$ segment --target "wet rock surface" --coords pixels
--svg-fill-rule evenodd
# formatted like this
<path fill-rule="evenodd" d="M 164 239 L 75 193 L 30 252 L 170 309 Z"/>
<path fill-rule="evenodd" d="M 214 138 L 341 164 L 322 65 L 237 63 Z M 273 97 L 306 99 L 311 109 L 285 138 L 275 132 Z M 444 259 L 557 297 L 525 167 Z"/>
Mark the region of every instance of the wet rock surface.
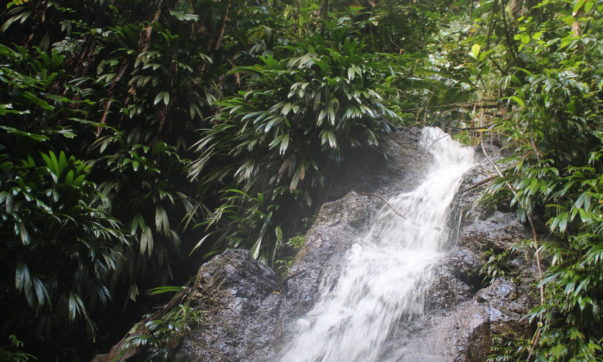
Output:
<path fill-rule="evenodd" d="M 335 187 L 334 195 L 342 196 L 323 205 L 305 238 L 306 244 L 299 252 L 287 278 L 278 284 L 274 272 L 252 258 L 247 251 L 233 250 L 218 256 L 200 268 L 195 289 L 196 303 L 204 313 L 203 325 L 192 332 L 181 344 L 175 356 L 174 361 L 277 361 L 279 345 L 288 338 L 290 329 L 314 304 L 320 282 L 325 276 L 336 277 L 349 248 L 367 229 L 379 208 L 388 206 L 374 195 L 386 197 L 417 186 L 429 160 L 429 155 L 418 146 L 420 130 L 408 129 L 393 135 L 386 143 L 387 162 L 375 162 L 365 168 L 360 163 L 347 175 L 351 181 Z M 493 175 L 493 171 L 484 159 L 466 175 L 451 218 L 462 222 L 450 242 L 451 251 L 435 272 L 437 277 L 429 295 L 424 316 L 400 320 L 383 348 L 382 361 L 482 361 L 486 359 L 494 335 L 501 329 L 513 328 L 530 305 L 525 278 L 530 278 L 533 272 L 528 262 L 515 255 L 508 275 L 486 283 L 480 270 L 487 260 L 488 251 L 503 251 L 513 242 L 529 237 L 526 228 L 518 222 L 513 214 L 497 211 L 489 205 L 480 204 L 479 199 L 485 186 L 474 186 Z"/>
<path fill-rule="evenodd" d="M 248 352 L 268 337 L 264 332 L 258 333 L 257 327 L 270 328 L 274 323 L 269 314 L 262 315 L 266 305 L 271 305 L 270 301 L 276 297 L 272 295 L 276 288 L 276 275 L 270 268 L 252 258 L 251 254 L 245 250 L 230 250 L 204 264 L 198 271 L 193 300 L 203 312 L 203 326 L 194 330 L 181 344 L 174 360 L 179 361 L 222 361 L 241 360 Z M 257 319 L 261 314 L 264 319 Z"/>

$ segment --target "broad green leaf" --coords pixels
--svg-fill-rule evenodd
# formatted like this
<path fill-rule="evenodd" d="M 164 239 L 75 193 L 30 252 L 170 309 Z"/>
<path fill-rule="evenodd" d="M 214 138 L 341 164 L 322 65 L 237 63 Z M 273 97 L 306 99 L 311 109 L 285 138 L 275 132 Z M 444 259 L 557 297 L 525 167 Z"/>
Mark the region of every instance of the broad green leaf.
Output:
<path fill-rule="evenodd" d="M 482 47 L 478 44 L 474 44 L 471 49 L 469 53 L 470 56 L 475 59 L 479 59 L 478 58 L 481 48 Z"/>

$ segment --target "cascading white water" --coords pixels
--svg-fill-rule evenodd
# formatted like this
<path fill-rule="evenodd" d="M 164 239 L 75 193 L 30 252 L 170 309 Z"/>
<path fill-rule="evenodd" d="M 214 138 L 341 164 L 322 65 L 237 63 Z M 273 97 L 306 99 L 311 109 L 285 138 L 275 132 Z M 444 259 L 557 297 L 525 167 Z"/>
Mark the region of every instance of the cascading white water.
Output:
<path fill-rule="evenodd" d="M 368 234 L 352 246 L 338 278 L 326 278 L 320 284 L 318 301 L 310 312 L 297 322 L 293 338 L 285 347 L 280 357 L 283 362 L 327 361 L 331 362 L 374 361 L 378 359 L 381 348 L 395 322 L 401 318 L 423 313 L 426 290 L 430 287 L 433 267 L 445 253 L 444 247 L 449 233 L 447 226 L 450 206 L 463 174 L 473 165 L 473 152 L 471 148 L 461 146 L 440 129 L 430 127 L 423 129 L 421 145 L 432 154 L 433 159 L 424 181 L 416 190 L 396 196 L 388 202 L 405 217 L 399 215 L 386 205 L 379 212 Z"/>

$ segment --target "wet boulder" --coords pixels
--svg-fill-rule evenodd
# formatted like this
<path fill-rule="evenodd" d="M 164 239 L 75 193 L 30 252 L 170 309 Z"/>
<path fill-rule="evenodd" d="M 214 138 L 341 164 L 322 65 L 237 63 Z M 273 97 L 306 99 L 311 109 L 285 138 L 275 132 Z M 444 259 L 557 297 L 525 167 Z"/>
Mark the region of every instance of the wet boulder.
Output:
<path fill-rule="evenodd" d="M 203 319 L 199 328 L 194 329 L 190 335 L 182 342 L 173 360 L 180 361 L 244 361 L 251 351 L 262 347 L 262 343 L 268 343 L 269 340 L 261 338 L 264 330 L 268 331 L 274 328 L 275 322 L 272 313 L 261 313 L 267 309 L 273 311 L 277 297 L 273 293 L 276 289 L 276 274 L 264 264 L 254 259 L 247 250 L 229 250 L 214 258 L 199 269 L 192 301 L 202 311 Z"/>

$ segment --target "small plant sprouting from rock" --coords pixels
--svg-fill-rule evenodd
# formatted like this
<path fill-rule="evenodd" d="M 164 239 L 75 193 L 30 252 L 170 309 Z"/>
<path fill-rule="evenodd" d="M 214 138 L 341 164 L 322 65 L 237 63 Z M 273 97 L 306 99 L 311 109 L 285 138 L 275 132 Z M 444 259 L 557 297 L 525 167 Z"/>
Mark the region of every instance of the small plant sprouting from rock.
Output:
<path fill-rule="evenodd" d="M 490 348 L 490 353 L 486 361 L 489 362 L 512 362 L 520 360 L 526 360 L 529 352 L 529 348 L 530 348 L 528 335 L 529 331 L 526 325 L 524 328 L 511 329 L 505 330 L 493 336 L 492 340 L 492 344 Z M 524 338 L 518 338 L 518 330 L 519 334 Z M 524 358 L 519 359 L 520 356 Z"/>
<path fill-rule="evenodd" d="M 156 295 L 171 292 L 179 292 L 164 307 L 154 313 L 145 316 L 144 320 L 134 326 L 127 337 L 114 347 L 117 351 L 116 356 L 111 355 L 114 360 L 129 359 L 134 356 L 134 360 L 145 361 L 165 361 L 170 359 L 183 337 L 189 333 L 191 329 L 200 325 L 202 321 L 203 312 L 191 305 L 189 297 L 191 289 L 184 287 L 163 286 L 150 290 L 149 295 Z"/>
<path fill-rule="evenodd" d="M 486 285 L 490 284 L 497 278 L 506 276 L 511 270 L 509 263 L 512 253 L 512 249 L 507 249 L 502 252 L 498 252 L 491 249 L 486 251 L 483 255 L 484 259 L 487 258 L 487 260 L 482 267 L 480 272 L 483 276 L 483 281 Z"/>
<path fill-rule="evenodd" d="M 278 274 L 283 277 L 287 275 L 295 260 L 295 256 L 298 251 L 305 245 L 305 235 L 295 235 L 288 240 L 285 244 L 283 248 L 282 253 L 280 258 L 276 260 L 275 264 L 277 269 Z"/>
<path fill-rule="evenodd" d="M 8 349 L 0 348 L 0 360 L 10 362 L 21 362 L 34 361 L 38 359 L 35 356 L 21 351 L 24 345 L 25 344 L 14 335 L 10 335 L 8 338 L 11 347 Z"/>

